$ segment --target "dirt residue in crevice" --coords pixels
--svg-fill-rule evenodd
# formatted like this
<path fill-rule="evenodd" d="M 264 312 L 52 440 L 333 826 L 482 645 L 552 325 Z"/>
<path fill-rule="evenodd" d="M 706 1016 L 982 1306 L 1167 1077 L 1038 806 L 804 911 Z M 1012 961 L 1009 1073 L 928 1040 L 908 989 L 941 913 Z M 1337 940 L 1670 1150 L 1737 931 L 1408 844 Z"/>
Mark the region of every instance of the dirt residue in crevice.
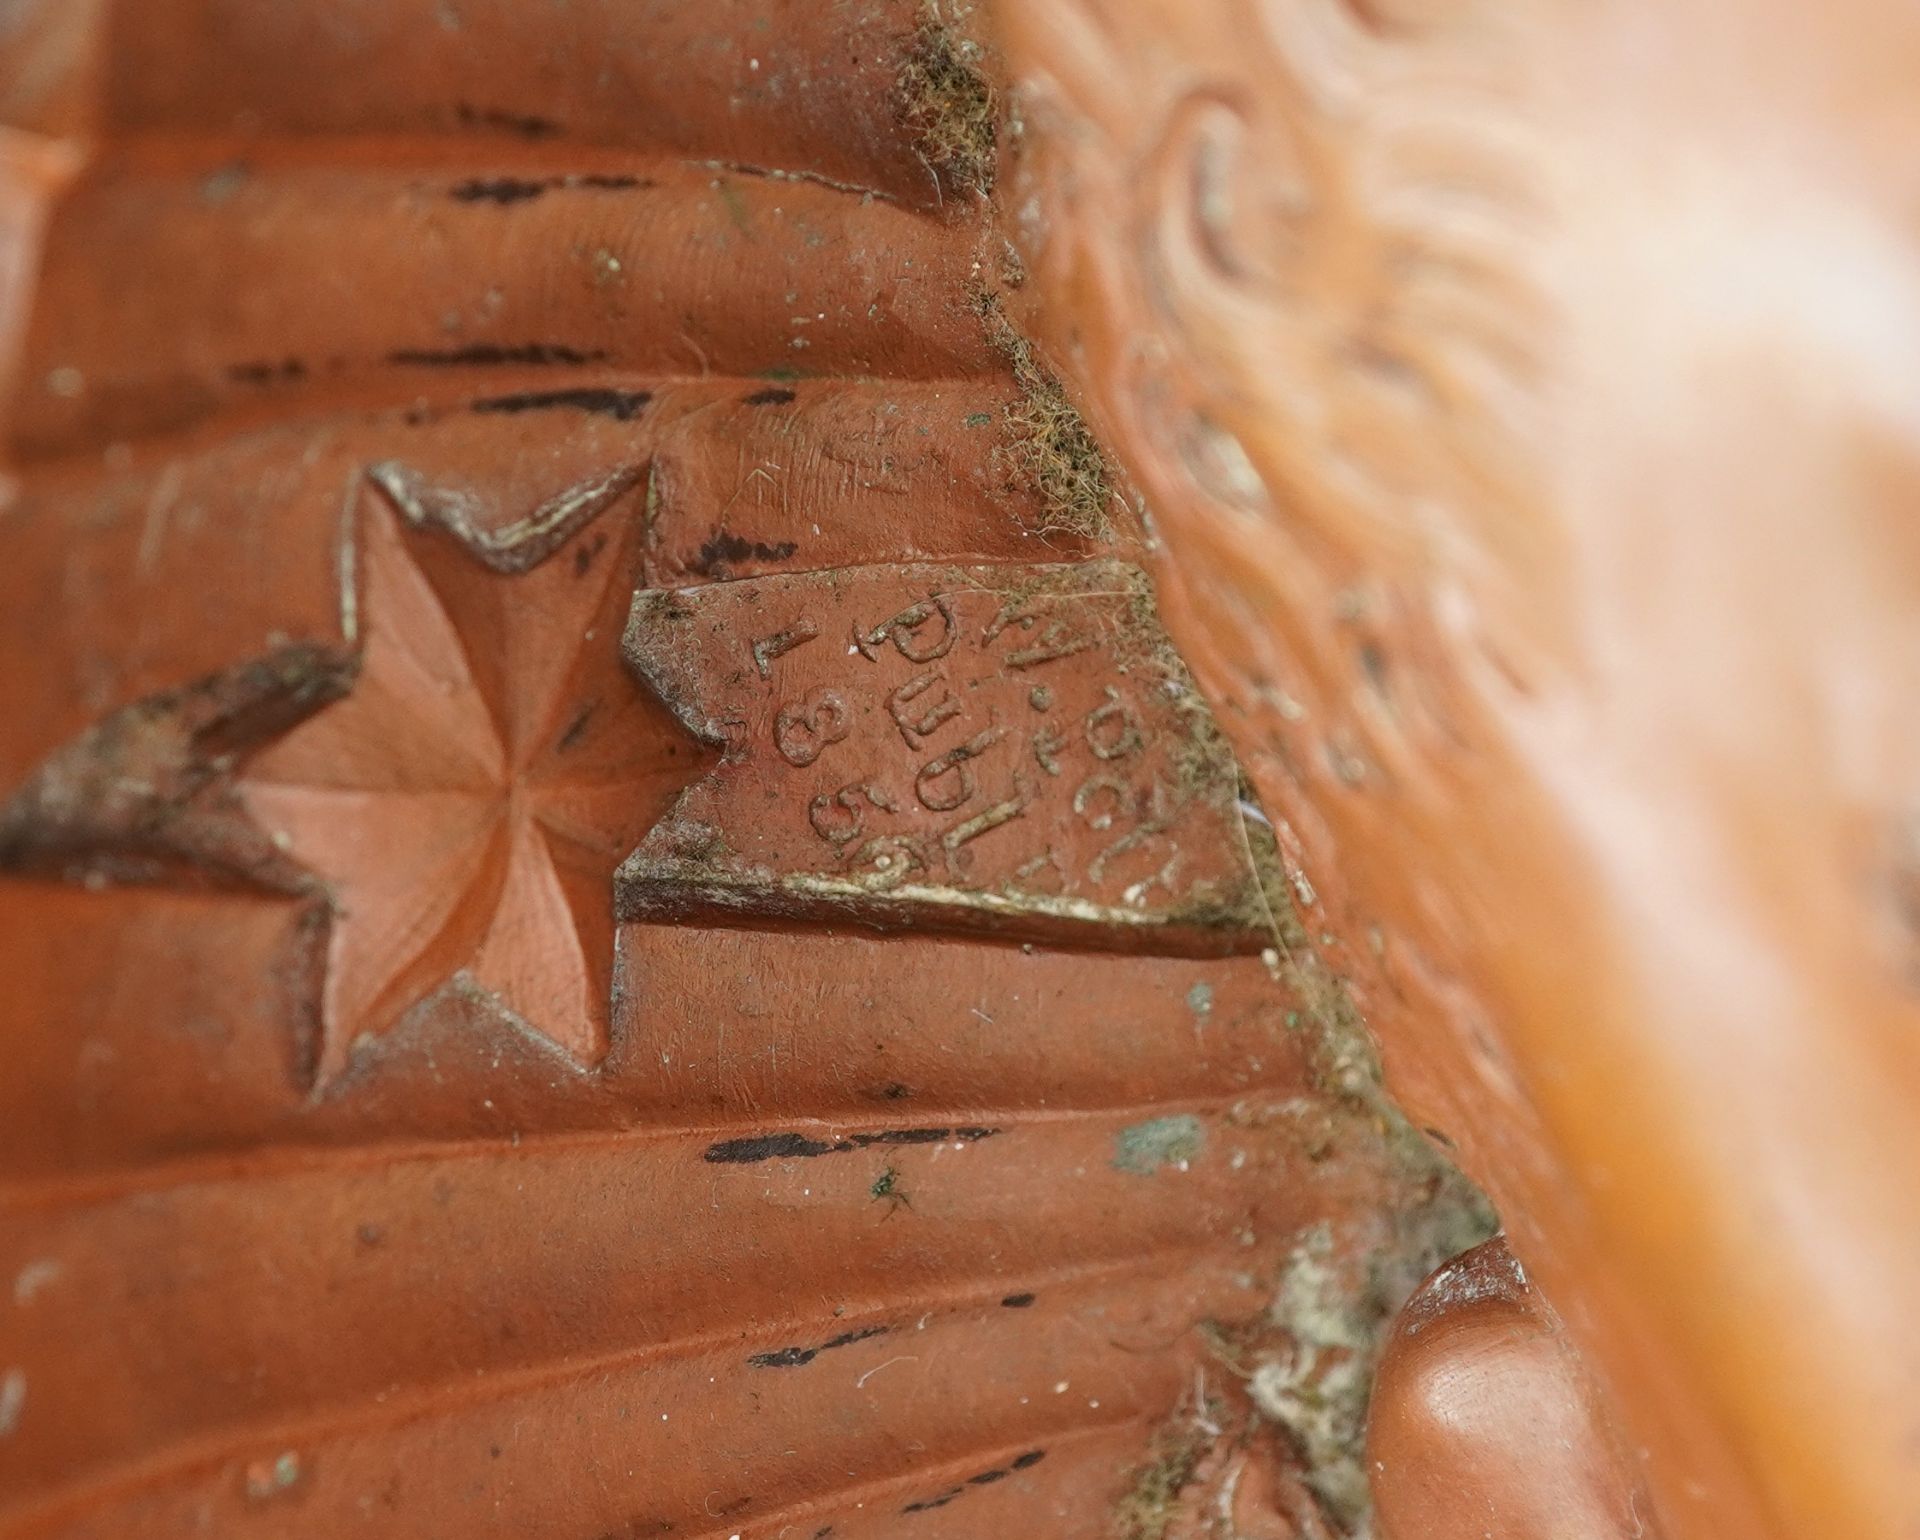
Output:
<path fill-rule="evenodd" d="M 1492 1234 L 1496 1222 L 1481 1197 L 1449 1168 L 1435 1167 L 1424 1181 L 1403 1175 L 1393 1206 L 1313 1224 L 1297 1236 L 1276 1276 L 1267 1311 L 1251 1321 L 1209 1324 L 1202 1330 L 1218 1364 L 1236 1378 L 1258 1416 L 1292 1453 L 1290 1464 L 1325 1533 L 1353 1537 L 1369 1535 L 1371 1500 L 1365 1457 L 1367 1413 L 1379 1352 L 1398 1309 L 1433 1268 Z M 1319 1159 L 1401 1159 L 1391 1148 L 1355 1149 L 1356 1126 L 1348 1124 Z"/>
<path fill-rule="evenodd" d="M 983 68 L 985 49 L 962 29 L 972 7 L 961 0 L 926 0 L 920 23 L 897 78 L 895 97 L 899 118 L 913 139 L 918 154 L 932 172 L 942 196 L 954 193 L 988 194 L 995 180 L 998 134 L 998 95 Z"/>
<path fill-rule="evenodd" d="M 1145 1463 L 1137 1469 L 1114 1511 L 1115 1540 L 1165 1540 L 1181 1509 L 1182 1494 L 1193 1483 L 1208 1452 L 1222 1436 L 1216 1403 L 1201 1398 L 1197 1397 L 1182 1404 L 1156 1432 Z"/>
<path fill-rule="evenodd" d="M 0 871 L 55 876 L 94 888 L 109 883 L 243 884 L 290 895 L 317 892 L 313 877 L 291 860 L 253 820 L 232 785 L 235 768 L 253 751 L 346 693 L 358 669 L 358 656 L 324 644 L 291 641 L 260 658 L 124 705 L 49 754 L 0 808 Z"/>
<path fill-rule="evenodd" d="M 995 454 L 1012 480 L 1029 489 L 1043 505 L 1042 521 L 1034 534 L 1069 534 L 1090 540 L 1108 536 L 1115 480 L 1106 455 L 1060 381 L 1002 305 L 1003 292 L 1020 288 L 1025 277 L 1018 249 L 1005 241 L 984 265 L 994 276 L 982 280 L 973 300 L 990 344 L 1006 360 L 1017 395 L 1002 411 L 1007 442 Z M 987 48 L 968 34 L 971 0 L 925 0 L 918 29 L 901 68 L 896 90 L 896 109 L 943 193 L 959 189 L 983 198 L 993 190 L 998 159 L 1002 100 L 989 76 Z"/>
<path fill-rule="evenodd" d="M 1497 1234 L 1498 1219 L 1487 1199 L 1387 1099 L 1377 1052 L 1344 985 L 1308 943 L 1271 831 L 1258 820 L 1245 817 L 1248 855 L 1259 878 L 1274 946 L 1266 954 L 1272 972 L 1304 1005 L 1290 1021 L 1304 1037 L 1310 1072 L 1323 1098 L 1307 1157 L 1317 1163 L 1334 1159 L 1374 1173 L 1385 1195 L 1380 1205 L 1311 1226 L 1297 1236 L 1275 1280 L 1270 1306 L 1260 1321 L 1210 1332 L 1217 1357 L 1242 1380 L 1255 1407 L 1281 1432 L 1300 1460 L 1302 1478 L 1326 1520 L 1341 1535 L 1367 1534 L 1370 1505 L 1364 1450 L 1368 1403 L 1380 1348 L 1396 1312 L 1435 1266 Z"/>
<path fill-rule="evenodd" d="M 1104 538 L 1110 531 L 1108 510 L 1114 494 L 1113 481 L 1104 452 L 1057 377 L 1041 363 L 1032 345 L 1007 316 L 996 293 L 982 293 L 977 302 L 989 340 L 1009 362 L 1018 396 L 1003 410 L 1008 439 L 1001 453 L 1010 472 L 1040 497 L 1046 520 L 1036 534 L 1069 533 L 1087 538 Z"/>
<path fill-rule="evenodd" d="M 1239 1377 L 1262 1420 L 1287 1449 L 1317 1533 L 1357 1536 L 1367 1533 L 1370 1503 L 1364 1455 L 1367 1408 L 1380 1347 L 1398 1309 L 1436 1266 L 1496 1234 L 1498 1219 L 1482 1194 L 1388 1100 L 1376 1048 L 1346 988 L 1312 944 L 1276 841 L 1250 786 L 1241 778 L 1238 795 L 1250 890 L 1246 908 L 1221 917 L 1263 931 L 1272 978 L 1300 1004 L 1286 1018 L 1304 1048 L 1315 1096 L 1251 1115 L 1285 1119 L 1295 1126 L 1303 1161 L 1341 1165 L 1351 1174 L 1341 1185 L 1378 1194 L 1378 1200 L 1300 1232 L 1273 1277 L 1269 1307 L 1257 1320 L 1210 1332 L 1217 1356 Z M 977 303 L 989 335 L 1007 358 L 1021 393 L 1007 411 L 1010 459 L 1040 492 L 1051 528 L 1104 535 L 1112 481 L 1097 441 L 990 289 Z M 1209 1446 L 1188 1407 L 1175 1414 L 1114 1513 L 1122 1540 L 1160 1540 Z M 1235 764 L 1232 750 L 1194 687 L 1194 737 L 1182 784 L 1210 784 Z M 1142 1125 L 1118 1150 L 1122 1170 L 1148 1169 L 1176 1131 L 1159 1123 Z M 1159 631 L 1151 593 L 1142 585 L 1138 632 Z M 1184 682 L 1185 668 L 1174 654 L 1163 666 Z"/>

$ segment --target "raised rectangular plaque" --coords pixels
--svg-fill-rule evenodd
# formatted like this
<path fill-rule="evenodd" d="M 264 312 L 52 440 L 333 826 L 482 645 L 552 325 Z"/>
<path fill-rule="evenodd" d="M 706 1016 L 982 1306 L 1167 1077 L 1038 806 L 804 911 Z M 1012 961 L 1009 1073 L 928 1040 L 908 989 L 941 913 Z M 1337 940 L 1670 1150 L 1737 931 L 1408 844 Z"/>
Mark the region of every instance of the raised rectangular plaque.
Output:
<path fill-rule="evenodd" d="M 688 789 L 618 873 L 619 906 L 627 918 L 722 912 L 1052 935 L 1070 931 L 1095 944 L 1211 953 L 1258 948 L 1264 933 L 1261 900 L 1241 827 L 1236 764 L 1157 621 L 1146 575 L 1124 562 L 1040 565 L 891 565 L 783 575 L 636 595 L 626 639 L 627 658 L 677 717 L 723 754 L 712 774 Z"/>

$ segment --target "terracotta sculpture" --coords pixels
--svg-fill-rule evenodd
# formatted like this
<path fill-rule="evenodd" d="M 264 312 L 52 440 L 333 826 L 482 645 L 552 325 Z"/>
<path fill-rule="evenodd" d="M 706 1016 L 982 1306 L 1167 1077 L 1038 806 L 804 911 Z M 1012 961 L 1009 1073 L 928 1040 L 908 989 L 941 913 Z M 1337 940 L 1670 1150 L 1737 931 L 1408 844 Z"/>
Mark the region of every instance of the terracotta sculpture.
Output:
<path fill-rule="evenodd" d="M 1920 34 L 1904 6 L 1366 4 L 1073 0 L 1004 9 L 1026 131 L 1020 183 L 1004 195 L 1041 297 L 1033 312 L 1108 439 L 1123 450 L 1165 542 L 1168 613 L 1314 894 L 1309 910 L 1385 1048 L 1390 1083 L 1419 1119 L 1448 1129 L 1500 1207 L 1514 1246 L 1614 1384 L 1673 1533 L 1895 1535 L 1920 1523 L 1920 1465 L 1912 1455 L 1920 1349 L 1908 1309 L 1920 1286 L 1913 914 L 1914 475 L 1910 87 Z"/>
<path fill-rule="evenodd" d="M 1309 1537 L 1895 1535 L 1913 1523 L 1913 1291 L 1910 751 L 1896 715 L 1906 664 L 1900 82 L 1906 24 L 1891 7 L 1365 5 L 1336 0 L 1057 0 L 1030 6 L 589 0 L 32 0 L 0 9 L 0 377 L 6 381 L 0 599 L 0 1534 L 89 1534 Z"/>

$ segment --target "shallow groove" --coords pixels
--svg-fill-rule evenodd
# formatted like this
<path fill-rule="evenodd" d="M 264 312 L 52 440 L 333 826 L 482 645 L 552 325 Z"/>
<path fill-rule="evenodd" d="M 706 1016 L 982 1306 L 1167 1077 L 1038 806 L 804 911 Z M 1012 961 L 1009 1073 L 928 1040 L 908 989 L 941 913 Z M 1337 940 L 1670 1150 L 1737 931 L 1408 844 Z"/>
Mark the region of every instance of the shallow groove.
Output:
<path fill-rule="evenodd" d="M 90 1472 L 0 1512 L 23 1528 L 58 1525 L 63 1517 L 203 1476 L 258 1449 L 295 1448 L 310 1451 L 331 1441 L 366 1435 L 445 1414 L 450 1409 L 504 1403 L 542 1389 L 582 1383 L 621 1371 L 710 1357 L 715 1367 L 736 1366 L 737 1336 L 723 1327 L 612 1351 L 487 1372 L 484 1380 L 447 1378 L 301 1416 L 206 1433 Z M 910 1304 L 919 1312 L 920 1329 L 935 1312 L 954 1325 L 969 1314 L 991 1320 L 997 1311 L 998 1280 L 992 1278 L 888 1301 L 863 1301 L 838 1320 L 855 1340 L 880 1341 L 857 1331 L 862 1321 L 884 1327 L 879 1318 Z M 1034 1280 L 1050 1286 L 1050 1298 L 1085 1299 L 1134 1276 L 1156 1270 L 1187 1247 L 1099 1264 L 1064 1264 Z M 820 1328 L 817 1320 L 798 1319 L 761 1327 L 761 1335 L 801 1334 Z M 875 1485 L 935 1484 L 943 1466 L 932 1466 Z M 1058 1425 L 1050 1437 L 1063 1437 L 1085 1427 L 1106 1425 L 1099 1419 L 1078 1418 Z M 956 1458 L 949 1466 L 976 1466 L 989 1457 L 991 1450 Z"/>
<path fill-rule="evenodd" d="M 746 1496 L 712 1537 L 843 1513 L 851 1530 L 963 1535 L 1019 1478 L 1087 1493 L 1086 1450 L 1119 1470 L 1183 1388 L 1202 1317 L 1340 1194 L 1302 1164 L 1289 1135 L 1225 1116 L 1249 1098 L 1263 1112 L 1299 1095 L 1307 1077 L 1256 964 L 1229 977 L 1117 962 L 1092 1003 L 1062 986 L 1091 970 L 1035 964 L 983 943 L 973 962 L 900 938 L 855 949 L 815 935 L 796 1027 L 766 1026 L 766 999 L 739 980 L 780 949 L 679 931 L 716 994 L 648 954 L 605 1073 L 568 1079 L 462 1004 L 304 1102 L 276 1055 L 299 1013 L 265 987 L 243 1001 L 191 989 L 149 1000 L 139 952 L 174 956 L 247 994 L 271 966 L 263 921 L 118 895 L 78 924 L 94 953 L 130 945 L 107 986 L 60 997 L 22 1076 L 86 1126 L 30 1114 L 6 1148 L 66 1172 L 0 1176 L 1 1278 L 33 1276 L 33 1408 L 51 1414 L 0 1451 L 64 1482 L 14 1506 L 0 1528 L 38 1533 L 652 1534 L 704 1525 L 710 1473 Z M 985 229 L 941 200 L 893 96 L 920 0 L 821 9 L 778 0 L 119 0 L 106 116 L 116 143 L 61 206 L 14 432 L 40 505 L 34 563 L 65 540 L 82 558 L 48 573 L 119 572 L 191 592 L 214 537 L 149 563 L 153 505 L 176 474 L 194 481 L 181 506 L 253 549 L 293 540 L 293 557 L 258 558 L 299 624 L 334 624 L 337 595 L 306 574 L 376 461 L 406 466 L 508 526 L 609 460 L 634 473 L 622 515 L 660 537 L 646 551 L 649 587 L 870 561 L 1074 559 L 1089 542 L 1020 548 L 1034 496 L 1010 489 L 1004 419 L 1018 405 L 976 309 Z M 830 91 L 708 93 L 729 110 L 680 142 L 659 109 L 689 92 L 637 43 L 675 33 L 743 37 L 764 16 L 780 31 L 768 65 L 825 60 Z M 310 89 L 269 89 L 247 50 L 448 14 L 492 18 L 471 41 L 475 63 L 422 25 L 427 63 L 458 61 L 443 79 L 399 48 L 373 49 L 362 78 L 300 53 Z M 199 657 L 90 611 L 90 646 L 134 661 Z M 1109 1065 L 1042 1060 L 1097 1027 Z M 510 30 L 537 15 L 541 90 Z M 1213 1145 L 1186 1170 L 1186 1123 L 1206 1116 Z M 496 292 L 506 317 L 447 316 Z M 937 446 L 896 476 L 909 435 Z M 1285 1179 L 1237 1178 L 1245 1157 Z"/>
<path fill-rule="evenodd" d="M 798 1524 L 802 1535 L 820 1535 L 822 1520 L 831 1520 L 832 1533 L 839 1534 L 841 1524 L 878 1521 L 888 1527 L 881 1533 L 896 1533 L 911 1494 L 923 1485 L 936 1492 L 968 1484 L 983 1466 L 1009 1469 L 1033 1450 L 1015 1442 L 955 1458 L 903 1475 L 844 1488 L 833 1500 L 794 1505 L 754 1517 L 756 1525 L 781 1524 Z M 1089 1419 L 1053 1435 L 1044 1451 L 1045 1460 L 1028 1465 L 1046 1480 L 1074 1453 L 1074 1446 L 1112 1438 L 1113 1434 L 1136 1426 L 1138 1418 Z M 732 1540 L 736 1527 L 724 1524 L 697 1532 L 690 1540 Z M 1105 1529 L 1105 1511 L 1091 1510 L 1085 1515 L 1089 1532 Z M 878 1511 L 863 1512 L 863 1505 Z M 1127 1447 L 1129 1460 L 1135 1451 Z"/>
<path fill-rule="evenodd" d="M 255 0 L 194 0 L 190 8 L 155 0 L 119 0 L 104 108 L 116 139 L 165 132 L 220 130 L 240 122 L 257 135 L 328 141 L 363 134 L 448 137 L 474 145 L 598 145 L 776 164 L 932 201 L 911 135 L 899 121 L 890 94 L 918 35 L 920 0 L 883 0 L 819 12 L 762 0 L 710 0 L 702 6 L 636 6 L 625 0 L 574 0 L 565 7 L 466 0 L 458 13 L 436 0 L 328 0 L 327 4 L 262 6 Z"/>
<path fill-rule="evenodd" d="M 529 1160 L 593 1149 L 630 1149 L 685 1141 L 692 1158 L 714 1165 L 704 1152 L 729 1141 L 797 1138 L 841 1148 L 864 1136 L 863 1149 L 935 1144 L 928 1122 L 891 1130 L 911 1137 L 892 1139 L 884 1126 L 859 1127 L 859 1121 L 773 1114 L 730 1123 L 536 1131 L 504 1138 L 362 1139 L 340 1144 L 288 1143 L 240 1152 L 185 1156 L 76 1177 L 12 1179 L 0 1175 L 0 1216 L 105 1204 L 150 1193 L 216 1185 L 278 1182 L 443 1161 Z M 948 1109 L 938 1131 L 954 1138 L 982 1131 L 1004 1136 L 1106 1121 L 1133 1123 L 1177 1114 L 1216 1115 L 1240 1102 L 1299 1090 L 1298 1069 L 1288 1060 L 1288 1073 L 1209 1101 L 1190 1098 L 1038 1110 Z M 794 1157 L 790 1151 L 767 1153 L 766 1161 Z"/>
<path fill-rule="evenodd" d="M 515 188 L 539 187 L 539 196 L 492 201 L 464 196 L 493 173 L 484 166 L 406 168 L 292 164 L 237 174 L 212 197 L 206 168 L 106 159 L 59 202 L 50 225 L 12 432 L 23 461 L 210 420 L 249 390 L 273 390 L 289 401 L 323 386 L 403 403 L 442 361 L 480 365 L 534 362 L 743 374 L 790 368 L 813 374 L 928 378 L 1002 371 L 971 307 L 969 231 L 811 181 L 745 177 L 679 162 L 609 173 L 555 158 L 513 169 Z M 130 245 L 145 252 L 136 277 L 103 290 L 94 280 L 85 253 Z M 304 312 L 244 300 L 292 285 L 316 298 Z M 210 246 L 226 253 L 216 272 L 201 259 Z M 377 288 L 356 282 L 370 268 L 387 275 Z"/>

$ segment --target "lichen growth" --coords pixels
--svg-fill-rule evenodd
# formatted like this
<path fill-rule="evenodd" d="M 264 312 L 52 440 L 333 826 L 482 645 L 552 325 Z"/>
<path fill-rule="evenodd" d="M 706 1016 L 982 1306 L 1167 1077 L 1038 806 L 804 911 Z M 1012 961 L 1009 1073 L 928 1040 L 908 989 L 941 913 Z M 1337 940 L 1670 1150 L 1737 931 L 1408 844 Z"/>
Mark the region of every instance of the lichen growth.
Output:
<path fill-rule="evenodd" d="M 896 100 L 899 115 L 942 192 L 989 193 L 995 180 L 998 134 L 998 96 L 983 68 L 984 49 L 959 29 L 969 8 L 953 0 L 943 9 L 937 0 L 929 0 L 897 79 Z"/>
<path fill-rule="evenodd" d="M 1330 1517 L 1352 1528 L 1365 1513 L 1368 1497 L 1362 1449 L 1378 1324 L 1335 1262 L 1332 1228 L 1322 1223 L 1305 1232 L 1290 1254 L 1271 1309 L 1271 1320 L 1286 1331 L 1286 1346 L 1261 1355 L 1252 1369 L 1248 1390 L 1257 1408 L 1285 1431 L 1301 1454 L 1306 1482 Z"/>
<path fill-rule="evenodd" d="M 1377 1171 L 1391 1197 L 1378 1208 L 1309 1227 L 1297 1237 L 1276 1279 L 1266 1319 L 1236 1328 L 1214 1328 L 1208 1339 L 1221 1362 L 1244 1380 L 1255 1408 L 1285 1436 L 1300 1459 L 1302 1478 L 1328 1522 L 1343 1535 L 1366 1534 L 1370 1504 L 1364 1453 L 1367 1406 L 1380 1347 L 1394 1315 L 1433 1267 L 1496 1234 L 1499 1220 L 1486 1200 L 1386 1099 L 1376 1050 L 1345 987 L 1311 946 L 1269 826 L 1243 816 L 1248 858 L 1256 872 L 1273 946 L 1267 955 L 1276 975 L 1304 1006 L 1288 1015 L 1289 1029 L 1301 1033 L 1320 1098 L 1275 1107 L 1270 1115 L 1298 1126 L 1304 1156 L 1317 1162 L 1333 1155 Z M 1256 806 L 1251 788 L 1242 788 L 1243 809 Z"/>
<path fill-rule="evenodd" d="M 1140 1175 L 1151 1175 L 1168 1166 L 1184 1169 L 1201 1154 L 1205 1143 L 1205 1129 L 1197 1115 L 1175 1114 L 1148 1120 L 1128 1126 L 1114 1135 L 1114 1152 L 1111 1163 L 1117 1170 Z"/>
<path fill-rule="evenodd" d="M 996 294 L 983 294 L 978 303 L 990 342 L 1007 358 L 1018 393 L 1003 411 L 1009 439 L 1003 454 L 1009 468 L 1041 498 L 1046 521 L 1036 533 L 1065 532 L 1096 539 L 1109 532 L 1108 510 L 1115 491 L 1107 460 L 1089 427 L 1068 397 L 1059 379 L 1041 363 L 1032 345 L 1006 315 Z"/>
<path fill-rule="evenodd" d="M 1213 1404 L 1202 1399 L 1183 1405 L 1156 1433 L 1146 1463 L 1140 1467 L 1114 1510 L 1116 1540 L 1165 1540 L 1174 1520 L 1182 1492 L 1192 1482 L 1206 1454 L 1221 1434 Z"/>

